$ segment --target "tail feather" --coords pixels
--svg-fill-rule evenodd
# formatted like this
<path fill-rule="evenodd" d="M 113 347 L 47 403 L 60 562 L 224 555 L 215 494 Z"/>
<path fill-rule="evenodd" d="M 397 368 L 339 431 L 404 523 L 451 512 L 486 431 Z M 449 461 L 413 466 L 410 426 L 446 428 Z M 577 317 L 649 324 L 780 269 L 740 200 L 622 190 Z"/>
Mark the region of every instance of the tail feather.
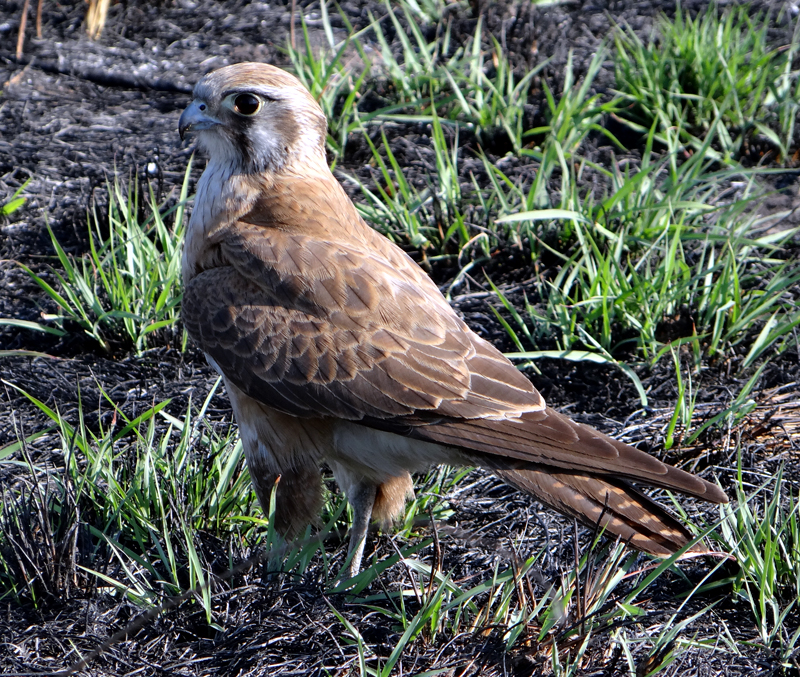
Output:
<path fill-rule="evenodd" d="M 671 555 L 692 540 L 693 536 L 679 521 L 660 505 L 624 481 L 606 477 L 594 477 L 576 474 L 547 472 L 525 469 L 495 470 L 496 474 L 511 485 L 533 495 L 543 503 L 560 512 L 573 517 L 590 527 L 598 524 L 610 533 L 620 537 L 634 547 L 650 554 L 663 557 Z M 708 552 L 705 547 L 698 543 L 691 548 L 691 552 Z"/>
<path fill-rule="evenodd" d="M 500 419 L 462 419 L 444 418 L 411 420 L 407 417 L 402 420 L 406 427 L 396 429 L 401 434 L 478 454 L 473 455 L 476 464 L 497 468 L 545 468 L 556 473 L 561 470 L 583 476 L 601 477 L 611 485 L 622 479 L 676 491 L 717 503 L 726 503 L 729 499 L 719 487 L 685 471 L 666 464 L 644 452 L 612 438 L 588 426 L 578 423 L 550 408 L 525 413 L 518 418 Z M 384 424 L 384 429 L 392 430 Z"/>

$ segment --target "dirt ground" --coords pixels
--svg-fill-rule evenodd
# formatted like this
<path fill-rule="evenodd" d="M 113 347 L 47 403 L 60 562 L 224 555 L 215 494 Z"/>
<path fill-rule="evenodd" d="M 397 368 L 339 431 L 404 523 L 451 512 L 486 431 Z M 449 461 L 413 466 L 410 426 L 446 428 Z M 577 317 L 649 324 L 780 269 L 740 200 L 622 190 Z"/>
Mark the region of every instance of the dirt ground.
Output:
<path fill-rule="evenodd" d="M 178 139 L 177 122 L 196 80 L 211 69 L 246 59 L 288 66 L 287 44 L 291 3 L 195 0 L 125 0 L 112 4 L 103 38 L 91 43 L 82 28 L 85 4 L 82 0 L 44 0 L 43 38 L 28 37 L 21 64 L 13 55 L 22 1 L 0 0 L 0 197 L 9 195 L 28 179 L 26 206 L 0 223 L 0 316 L 36 321 L 49 304 L 16 261 L 45 275 L 53 254 L 48 223 L 68 253 L 86 252 L 87 211 L 107 205 L 106 183 L 116 175 L 152 181 L 158 196 L 175 200 L 192 147 Z M 303 580 L 279 579 L 263 586 L 255 575 L 243 576 L 217 600 L 225 630 L 213 630 L 195 606 L 183 605 L 109 650 L 90 665 L 89 674 L 195 675 L 340 674 L 327 668 L 342 663 L 331 605 L 347 617 L 358 617 L 345 598 L 326 598 L 321 581 L 312 574 Z M 102 389 L 130 415 L 168 397 L 176 417 L 207 394 L 216 376 L 196 349 L 164 344 L 136 358 L 122 345 L 105 354 L 79 332 L 62 338 L 0 326 L 0 350 L 36 350 L 54 358 L 0 358 L 0 376 L 75 420 L 79 402 L 100 402 Z M 453 40 L 471 35 L 479 14 L 521 71 L 552 55 L 544 75 L 558 91 L 569 49 L 579 77 L 615 23 L 626 23 L 646 37 L 658 12 L 674 13 L 673 2 L 583 0 L 539 8 L 526 1 L 472 1 L 453 10 Z M 532 553 L 549 533 L 553 545 L 540 576 L 550 577 L 572 562 L 571 523 L 544 511 L 534 519 L 535 506 L 488 475 L 475 471 L 469 488 L 452 501 L 455 516 L 445 543 L 444 569 L 457 567 L 460 578 L 491 570 L 496 557 L 526 524 Z M 0 672 L 17 673 L 66 667 L 75 657 L 73 646 L 84 654 L 139 613 L 131 604 L 100 594 L 75 595 L 38 606 L 5 602 L 0 607 Z M 651 437 L 658 428 L 632 429 L 624 424 L 639 407 L 634 387 L 614 369 L 544 360 L 530 376 L 549 403 L 608 432 L 637 442 Z M 457 636 L 445 646 L 422 646 L 403 658 L 401 675 L 444 667 L 454 675 L 536 675 L 542 667 L 524 649 L 506 654 L 499 636 Z M 771 471 L 782 461 L 790 478 L 799 479 L 796 444 L 789 435 L 782 443 L 772 423 L 763 427 L 777 388 L 800 382 L 797 352 L 788 351 L 766 368 L 756 389 L 761 407 L 740 431 L 746 464 Z M 769 654 L 742 646 L 741 656 L 687 652 L 674 674 L 775 674 Z M 506 351 L 514 347 L 489 307 L 498 303 L 480 282 L 469 278 L 452 302 L 474 329 Z M 0 387 L 0 447 L 44 427 L 44 416 L 14 389 Z M 743 386 L 730 365 L 720 364 L 704 380 L 698 404 L 723 407 Z M 655 412 L 671 411 L 676 391 L 667 371 L 640 371 Z M 492 276 L 512 298 L 519 296 L 530 273 L 510 255 Z M 676 597 L 687 583 L 667 575 L 651 605 L 654 623 L 677 607 Z M 708 623 L 725 621 L 739 640 L 752 636 L 752 628 L 741 624 L 741 603 L 722 599 Z M 730 486 L 732 460 L 722 445 L 698 469 Z M 356 29 L 369 25 L 369 9 L 377 15 L 386 10 L 382 4 L 368 0 L 340 4 Z M 362 142 L 354 135 L 339 169 L 369 179 Z M 322 39 L 318 3 L 300 1 L 297 9 L 306 15 L 313 39 Z M 391 650 L 399 636 L 395 628 L 376 625 L 367 640 Z M 218 393 L 208 413 L 224 427 L 232 420 L 226 395 Z M 794 199 L 798 188 L 793 176 L 772 199 L 776 208 Z M 613 84 L 613 64 L 606 63 L 595 85 L 600 93 Z M 395 134 L 399 154 L 405 141 L 427 131 L 408 126 Z M 697 582 L 708 569 L 701 562 L 684 567 L 688 580 Z M 623 664 L 598 660 L 596 675 L 613 674 Z M 543 98 L 540 88 L 531 95 L 532 116 L 540 115 Z M 453 270 L 434 270 L 437 284 L 449 284 Z M 721 445 L 722 433 L 708 433 L 706 447 Z M 88 426 L 96 425 L 98 413 L 86 412 Z M 196 182 L 204 164 L 197 161 L 191 180 Z M 791 29 L 775 24 L 776 40 Z M 379 555 L 393 553 L 386 543 L 378 543 Z M 0 485 L 14 471 L 0 468 Z M 682 3 L 691 12 L 705 2 Z M 334 15 L 334 24 L 344 36 L 344 24 Z M 658 437 L 651 439 L 652 449 L 661 454 Z M 777 11 L 782 4 L 761 3 Z"/>

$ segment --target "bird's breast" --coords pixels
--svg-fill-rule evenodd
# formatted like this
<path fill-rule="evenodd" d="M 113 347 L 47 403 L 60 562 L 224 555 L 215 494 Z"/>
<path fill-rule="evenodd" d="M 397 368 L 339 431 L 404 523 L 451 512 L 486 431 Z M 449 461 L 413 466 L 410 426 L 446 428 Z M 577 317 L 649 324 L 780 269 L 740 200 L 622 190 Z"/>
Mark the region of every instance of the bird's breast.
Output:
<path fill-rule="evenodd" d="M 219 235 L 225 228 L 250 210 L 258 195 L 260 187 L 252 178 L 237 172 L 236 166 L 230 162 L 211 162 L 207 166 L 198 183 L 195 201 L 185 238 L 182 260 L 182 272 L 184 284 L 188 283 L 198 273 L 221 264 L 218 253 Z"/>

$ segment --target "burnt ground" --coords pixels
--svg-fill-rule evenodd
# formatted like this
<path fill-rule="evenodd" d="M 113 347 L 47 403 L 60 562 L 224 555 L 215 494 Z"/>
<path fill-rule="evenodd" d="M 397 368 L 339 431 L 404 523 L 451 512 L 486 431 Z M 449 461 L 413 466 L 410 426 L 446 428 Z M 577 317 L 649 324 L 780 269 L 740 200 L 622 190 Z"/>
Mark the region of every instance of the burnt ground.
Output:
<path fill-rule="evenodd" d="M 179 141 L 175 127 L 194 83 L 205 72 L 236 61 L 261 60 L 288 67 L 285 46 L 291 18 L 290 4 L 199 0 L 119 2 L 112 5 L 105 31 L 98 43 L 86 40 L 82 29 L 83 1 L 44 1 L 43 39 L 28 38 L 22 64 L 13 55 L 22 2 L 0 0 L 0 196 L 9 195 L 27 179 L 27 204 L 0 224 L 0 316 L 34 321 L 50 306 L 17 262 L 45 275 L 53 254 L 47 223 L 70 254 L 86 252 L 87 209 L 107 204 L 106 183 L 115 176 L 152 181 L 158 196 L 175 199 L 192 148 Z M 210 627 L 195 605 L 184 604 L 113 647 L 91 664 L 91 674 L 347 674 L 356 654 L 338 641 L 344 629 L 331 613 L 331 606 L 358 625 L 364 614 L 344 597 L 326 597 L 318 566 L 303 580 L 277 578 L 262 584 L 253 572 L 241 576 L 215 598 L 219 631 Z M 798 482 L 796 411 L 789 411 L 800 377 L 796 348 L 772 360 L 753 392 L 759 407 L 734 431 L 712 430 L 693 447 L 663 452 L 663 434 L 676 397 L 671 366 L 639 371 L 653 410 L 641 413 L 634 386 L 613 368 L 546 360 L 528 373 L 549 403 L 612 434 L 621 434 L 673 462 L 684 462 L 729 488 L 735 477 L 730 438 L 741 440 L 746 468 L 772 473 L 782 461 L 789 481 Z M 106 354 L 80 332 L 61 338 L 0 326 L 0 350 L 34 350 L 54 357 L 0 357 L 0 378 L 25 390 L 75 423 L 81 399 L 90 428 L 112 414 L 102 404 L 102 390 L 131 417 L 166 398 L 172 398 L 168 411 L 180 417 L 190 401 L 202 401 L 216 377 L 199 354 L 164 341 L 138 358 L 122 343 Z M 674 13 L 673 3 L 579 1 L 538 9 L 525 2 L 474 2 L 451 7 L 454 41 L 472 34 L 478 14 L 521 70 L 550 55 L 554 58 L 543 74 L 558 92 L 569 49 L 573 50 L 576 74 L 580 76 L 614 23 L 624 22 L 646 36 L 658 12 Z M 534 505 L 483 472 L 475 471 L 467 488 L 450 502 L 455 514 L 445 526 L 443 570 L 456 569 L 456 580 L 489 575 L 497 559 L 507 561 L 520 533 L 526 533 L 525 547 L 532 553 L 548 541 L 548 558 L 537 573 L 543 581 L 572 565 L 571 524 L 546 511 L 534 518 Z M 0 669 L 9 672 L 62 668 L 110 635 L 139 613 L 133 605 L 102 593 L 73 591 L 38 603 L 7 601 L 0 615 Z M 534 674 L 542 669 L 542 652 L 528 645 L 507 654 L 497 633 L 463 634 L 437 644 L 418 640 L 402 659 L 402 675 L 441 667 L 451 674 Z M 674 674 L 773 674 L 777 667 L 769 653 L 742 645 L 741 655 L 686 652 Z M 475 330 L 507 351 L 514 348 L 490 307 L 499 305 L 477 275 L 460 286 L 453 303 Z M 44 415 L 7 384 L 0 392 L 0 448 L 45 427 Z M 711 366 L 697 385 L 699 407 L 708 418 L 731 402 L 750 374 L 738 375 L 735 359 Z M 723 622 L 741 642 L 754 637 L 753 622 L 742 601 L 710 596 L 682 612 L 687 616 L 714 600 L 719 606 L 692 630 L 711 638 Z M 494 259 L 489 272 L 511 299 L 519 298 L 532 274 L 523 258 L 512 254 Z M 687 582 L 667 575 L 656 585 L 649 621 L 656 624 L 676 609 Z M 360 624 L 367 642 L 389 653 L 401 634 L 391 623 Z M 354 135 L 338 168 L 369 179 L 363 144 Z M 363 28 L 384 6 L 369 0 L 340 5 L 354 27 Z M 589 674 L 613 674 L 623 666 L 599 639 Z M 392 131 L 398 155 L 430 132 L 412 125 Z M 774 209 L 794 206 L 795 177 L 789 177 L 769 202 Z M 213 399 L 208 415 L 224 427 L 232 419 L 224 392 Z M 300 2 L 314 38 L 320 39 L 318 4 Z M 37 460 L 59 466 L 60 450 L 34 447 Z M 607 63 L 596 82 L 598 92 L 613 85 L 613 64 Z M 690 581 L 699 581 L 710 565 L 697 562 L 684 567 Z M 533 119 L 541 116 L 542 88 L 535 88 L 529 103 Z M 453 270 L 433 270 L 437 284 L 450 285 Z M 394 553 L 385 538 L 374 541 L 380 558 Z M 772 29 L 778 41 L 792 30 L 777 22 Z M 15 470 L 0 468 L 0 483 L 9 482 Z M 146 175 L 148 162 L 158 165 L 156 175 Z M 394 583 L 405 575 L 397 571 L 387 574 Z M 203 168 L 198 162 L 191 178 L 195 182 Z M 334 15 L 334 24 L 343 35 L 344 24 Z M 690 11 L 705 3 L 685 2 Z"/>

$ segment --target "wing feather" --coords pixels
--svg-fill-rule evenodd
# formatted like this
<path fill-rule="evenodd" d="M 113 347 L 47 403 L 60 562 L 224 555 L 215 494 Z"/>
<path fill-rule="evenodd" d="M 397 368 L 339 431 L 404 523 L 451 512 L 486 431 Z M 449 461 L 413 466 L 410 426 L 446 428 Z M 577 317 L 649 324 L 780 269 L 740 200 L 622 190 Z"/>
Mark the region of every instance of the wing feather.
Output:
<path fill-rule="evenodd" d="M 692 540 L 693 536 L 679 521 L 660 505 L 625 482 L 611 478 L 602 478 L 562 473 L 549 473 L 533 470 L 501 470 L 496 473 L 506 482 L 533 495 L 546 505 L 564 514 L 574 517 L 589 527 L 598 525 L 640 549 L 658 556 L 669 556 Z M 708 552 L 702 544 L 698 543 L 691 548 L 691 552 Z"/>
<path fill-rule="evenodd" d="M 372 423 L 389 431 L 394 423 L 399 434 L 476 453 L 476 462 L 497 469 L 535 468 L 550 473 L 566 472 L 581 474 L 604 475 L 610 478 L 640 482 L 653 486 L 670 489 L 718 503 L 728 500 L 720 488 L 692 474 L 664 463 L 652 456 L 589 427 L 578 423 L 549 408 L 542 411 L 526 413 L 515 419 L 489 419 L 467 420 L 419 415 L 398 420 Z"/>
<path fill-rule="evenodd" d="M 249 395 L 277 409 L 298 416 L 337 416 L 352 420 L 409 416 L 419 411 L 438 411 L 454 417 L 513 416 L 545 406 L 538 391 L 494 348 L 471 332 L 450 308 L 428 277 L 408 283 L 405 260 L 383 260 L 370 248 L 344 243 L 322 243 L 313 238 L 239 223 L 221 241 L 222 260 L 229 265 L 204 270 L 191 279 L 184 292 L 183 315 L 187 330 L 231 381 Z"/>

